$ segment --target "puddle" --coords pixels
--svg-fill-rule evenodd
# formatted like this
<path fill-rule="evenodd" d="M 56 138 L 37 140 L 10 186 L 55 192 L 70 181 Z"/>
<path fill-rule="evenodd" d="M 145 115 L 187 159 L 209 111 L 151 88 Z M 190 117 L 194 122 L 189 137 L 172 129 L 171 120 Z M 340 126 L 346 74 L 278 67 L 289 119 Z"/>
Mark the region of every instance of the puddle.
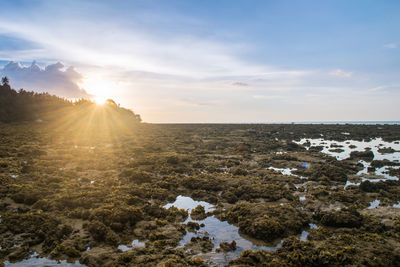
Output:
<path fill-rule="evenodd" d="M 189 197 L 181 196 L 181 195 L 176 198 L 175 202 L 166 204 L 164 208 L 168 209 L 173 206 L 174 206 L 179 209 L 184 209 L 186 210 L 190 213 L 196 206 L 201 205 L 205 208 L 205 213 L 215 210 L 215 209 L 214 205 L 204 201 L 196 201 Z"/>
<path fill-rule="evenodd" d="M 136 247 L 145 247 L 145 243 L 140 241 L 136 239 L 132 241 L 130 245 L 124 245 L 122 244 L 118 246 L 118 249 L 122 250 L 124 252 Z"/>
<path fill-rule="evenodd" d="M 305 201 L 306 200 L 306 196 L 300 196 L 299 199 L 301 201 Z"/>
<path fill-rule="evenodd" d="M 304 138 L 299 141 L 292 141 L 295 143 L 302 145 L 306 144 L 308 140 L 311 144 L 311 147 L 316 146 L 324 146 L 321 152 L 329 155 L 335 157 L 339 160 L 342 160 L 350 157 L 350 153 L 354 151 L 365 151 L 366 148 L 371 148 L 371 150 L 374 154 L 374 160 L 382 160 L 386 159 L 390 161 L 399 160 L 400 158 L 400 146 L 399 142 L 386 142 L 381 139 L 383 138 L 375 138 L 368 142 L 364 141 L 349 140 L 341 141 L 318 139 L 310 139 Z M 378 150 L 382 148 L 382 146 L 391 148 L 396 151 L 392 153 L 380 153 Z M 340 145 L 344 147 L 339 147 L 344 151 L 328 151 L 331 149 L 331 145 L 333 145 L 332 147 Z M 306 147 L 307 151 L 310 147 Z"/>
<path fill-rule="evenodd" d="M 359 183 L 349 182 L 351 181 L 347 180 L 345 186 L 344 185 L 344 190 L 346 190 L 348 186 L 358 186 L 361 184 Z"/>
<path fill-rule="evenodd" d="M 380 200 L 375 200 L 371 202 L 370 201 L 370 206 L 367 208 L 370 209 L 378 208 L 380 204 Z"/>
<path fill-rule="evenodd" d="M 271 169 L 275 171 L 279 172 L 284 175 L 289 175 L 296 176 L 298 175 L 292 174 L 292 171 L 298 170 L 295 168 L 280 168 L 270 167 L 267 169 Z"/>
<path fill-rule="evenodd" d="M 199 229 L 196 233 L 192 232 L 187 232 L 178 245 L 181 247 L 190 242 L 192 237 L 201 237 L 208 236 L 214 245 L 214 247 L 212 251 L 208 253 L 202 253 L 195 256 L 200 257 L 207 263 L 214 265 L 225 265 L 231 260 L 238 258 L 245 249 L 257 250 L 274 251 L 282 247 L 283 239 L 275 241 L 277 242 L 267 244 L 259 240 L 253 239 L 240 233 L 239 232 L 239 228 L 225 221 L 221 221 L 213 215 L 208 217 L 203 220 L 193 220 L 189 217 L 184 223 L 187 224 L 190 220 L 204 226 Z M 167 204 L 163 207 L 168 208 L 175 206 L 176 208 L 188 210 L 189 214 L 198 204 L 204 206 L 206 213 L 215 209 L 213 205 L 207 202 L 201 201 L 196 201 L 189 197 L 182 196 L 178 196 L 175 202 Z M 221 242 L 232 242 L 234 239 L 236 243 L 236 250 L 228 252 L 215 252 Z M 304 230 L 299 236 L 298 238 L 303 241 L 307 241 L 308 239 L 309 231 Z M 317 225 L 310 223 L 309 225 L 309 229 L 319 229 Z"/>
<path fill-rule="evenodd" d="M 308 239 L 309 232 L 304 230 L 303 230 L 301 234 L 300 239 L 302 241 L 307 241 Z"/>
<path fill-rule="evenodd" d="M 396 208 L 400 208 L 400 200 L 397 204 L 393 204 L 393 207 Z"/>
<path fill-rule="evenodd" d="M 399 169 L 400 167 L 400 166 L 386 166 L 376 169 L 375 174 L 378 175 L 382 176 L 387 180 L 399 180 L 399 178 L 395 176 L 391 176 L 388 174 L 389 170 L 389 168 L 395 169 Z"/>
<path fill-rule="evenodd" d="M 219 265 L 225 265 L 231 260 L 240 256 L 243 251 L 248 249 L 259 250 L 274 251 L 282 246 L 282 241 L 279 241 L 269 246 L 261 241 L 252 239 L 239 233 L 239 228 L 225 221 L 220 220 L 213 215 L 202 220 L 193 220 L 189 218 L 184 222 L 185 224 L 190 221 L 198 223 L 199 225 L 204 224 L 196 233 L 191 232 L 187 232 L 180 242 L 180 246 L 182 247 L 187 243 L 189 243 L 192 237 L 199 237 L 208 236 L 214 245 L 213 252 L 196 255 L 203 258 L 207 262 Z M 178 196 L 175 202 L 167 204 L 163 207 L 167 208 L 174 206 L 180 209 L 185 209 L 189 212 L 199 204 L 205 207 L 206 212 L 211 211 L 215 208 L 212 204 L 202 201 L 196 201 L 189 197 Z M 234 239 L 236 243 L 236 250 L 228 252 L 215 252 L 221 242 L 232 242 Z"/>
<path fill-rule="evenodd" d="M 28 259 L 25 259 L 19 262 L 13 263 L 8 262 L 10 261 L 4 261 L 4 265 L 5 267 L 9 266 L 16 267 L 24 267 L 28 266 L 33 267 L 52 266 L 57 267 L 76 267 L 87 266 L 82 264 L 80 264 L 78 260 L 74 263 L 69 263 L 65 260 L 58 261 L 45 258 L 38 257 L 38 255 L 35 251 Z"/>
<path fill-rule="evenodd" d="M 368 172 L 368 168 L 370 167 L 371 163 L 367 162 L 363 160 L 358 161 L 363 165 L 364 169 L 360 170 L 356 175 L 360 176 L 363 175 L 368 175 L 372 178 L 363 176 L 362 179 L 363 181 L 368 180 L 371 182 L 385 181 L 388 180 L 399 180 L 399 178 L 398 177 L 389 175 L 389 168 L 395 169 L 399 169 L 400 167 L 400 166 L 384 166 L 380 168 L 375 169 L 375 172 Z"/>
<path fill-rule="evenodd" d="M 306 177 L 300 176 L 292 173 L 292 172 L 297 170 L 297 168 L 282 168 L 270 167 L 267 169 L 271 169 L 277 172 L 279 172 L 283 175 L 286 175 L 298 177 L 301 179 L 307 179 Z"/>

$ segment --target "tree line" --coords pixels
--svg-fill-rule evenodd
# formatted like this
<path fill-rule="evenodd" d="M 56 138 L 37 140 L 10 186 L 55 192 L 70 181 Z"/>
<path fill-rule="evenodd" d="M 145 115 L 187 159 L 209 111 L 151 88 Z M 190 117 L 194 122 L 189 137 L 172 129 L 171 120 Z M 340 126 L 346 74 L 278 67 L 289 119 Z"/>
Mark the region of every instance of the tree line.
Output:
<path fill-rule="evenodd" d="M 84 99 L 80 99 L 77 101 L 73 101 L 46 93 L 36 93 L 32 91 L 28 91 L 21 89 L 17 91 L 11 88 L 8 77 L 4 77 L 1 79 L 0 90 L 0 122 L 6 123 L 37 120 L 55 120 L 60 117 L 75 113 L 79 110 L 81 113 L 86 111 L 90 112 L 97 106 L 94 102 Z M 114 120 L 121 119 L 128 122 L 137 123 L 141 123 L 141 117 L 130 110 L 119 106 L 113 100 L 109 99 L 104 106 L 103 109 L 107 109 L 107 114 L 111 114 L 109 117 Z"/>

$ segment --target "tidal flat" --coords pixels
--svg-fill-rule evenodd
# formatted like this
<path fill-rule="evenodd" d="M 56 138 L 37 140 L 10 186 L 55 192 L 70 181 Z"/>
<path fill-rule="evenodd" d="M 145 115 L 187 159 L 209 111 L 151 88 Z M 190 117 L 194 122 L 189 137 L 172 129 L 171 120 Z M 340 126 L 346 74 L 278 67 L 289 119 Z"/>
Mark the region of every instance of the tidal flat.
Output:
<path fill-rule="evenodd" d="M 0 266 L 133 266 L 400 266 L 400 125 L 298 124 L 143 124 L 126 131 L 107 130 L 88 134 L 85 129 L 69 131 L 57 129 L 52 124 L 27 122 L 11 124 L 0 124 Z"/>

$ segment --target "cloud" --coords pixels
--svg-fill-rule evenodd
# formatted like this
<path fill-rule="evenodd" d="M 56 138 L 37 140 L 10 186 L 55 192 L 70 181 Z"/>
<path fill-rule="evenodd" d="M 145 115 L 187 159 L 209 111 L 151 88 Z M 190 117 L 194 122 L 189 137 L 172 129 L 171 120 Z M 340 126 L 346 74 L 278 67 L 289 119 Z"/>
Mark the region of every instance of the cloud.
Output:
<path fill-rule="evenodd" d="M 234 86 L 245 87 L 249 86 L 249 84 L 242 82 L 235 82 L 231 84 Z"/>
<path fill-rule="evenodd" d="M 298 117 L 301 121 L 322 118 L 326 115 L 336 119 L 346 118 L 347 114 L 356 114 L 348 103 L 356 103 L 378 114 L 389 114 L 382 111 L 398 98 L 400 91 L 381 89 L 367 91 L 382 84 L 399 84 L 398 73 L 365 72 L 369 61 L 363 58 L 356 64 L 366 64 L 360 69 L 350 61 L 353 72 L 349 72 L 344 61 L 339 65 L 343 69 L 330 65 L 321 68 L 313 64 L 314 58 L 304 54 L 304 61 L 292 59 L 289 63 L 284 59 L 292 52 L 285 46 L 281 48 L 285 55 L 282 62 L 273 60 L 280 56 L 268 56 L 276 50 L 270 51 L 235 32 L 225 35 L 226 30 L 215 26 L 209 20 L 194 16 L 179 12 L 169 12 L 163 8 L 146 10 L 104 1 L 71 1 L 61 4 L 57 1 L 34 1 L 31 9 L 16 3 L 15 11 L 6 8 L 0 9 L 0 60 L 15 60 L 26 62 L 36 59 L 45 65 L 59 60 L 77 67 L 84 76 L 73 75 L 57 65 L 41 70 L 43 78 L 32 78 L 25 72 L 22 78 L 10 76 L 13 88 L 38 89 L 58 94 L 63 91 L 73 95 L 90 93 L 109 97 L 140 114 L 147 122 L 241 121 L 273 119 L 293 121 Z M 36 80 L 46 80 L 54 77 L 53 71 L 64 77 L 61 83 L 57 77 L 57 88 L 50 87 L 51 81 L 44 85 Z M 395 48 L 399 45 L 380 43 L 381 48 Z M 399 113 L 398 105 L 392 104 L 393 114 Z M 360 117 L 371 119 L 364 111 Z M 382 104 L 375 102 L 382 98 Z"/>
<path fill-rule="evenodd" d="M 329 73 L 330 75 L 340 77 L 348 78 L 352 77 L 353 72 L 348 72 L 344 71 L 341 69 L 337 69 Z"/>
<path fill-rule="evenodd" d="M 76 71 L 74 67 L 69 67 L 64 70 L 64 66 L 62 63 L 58 62 L 54 64 L 47 65 L 43 70 L 35 61 L 28 67 L 22 66 L 17 62 L 10 61 L 3 69 L 0 69 L 0 76 L 8 76 L 12 87 L 17 89 L 22 88 L 29 91 L 46 92 L 68 98 L 90 98 L 91 96 L 82 88 L 78 85 L 84 77 L 80 73 Z"/>
<path fill-rule="evenodd" d="M 384 45 L 383 46 L 383 47 L 389 49 L 393 49 L 397 48 L 397 44 L 393 43 L 388 43 Z"/>
<path fill-rule="evenodd" d="M 382 85 L 371 88 L 366 91 L 373 92 L 384 92 L 395 91 L 399 91 L 400 87 L 400 84 L 392 84 L 388 85 Z"/>
<path fill-rule="evenodd" d="M 258 99 L 282 99 L 285 97 L 278 95 L 253 95 L 253 98 Z"/>
<path fill-rule="evenodd" d="M 219 103 L 219 101 L 202 101 L 197 99 L 191 98 L 183 98 L 181 99 L 175 100 L 175 101 L 170 99 L 170 101 L 172 101 L 177 104 L 182 105 L 187 105 L 195 107 L 199 107 L 215 105 Z"/>
<path fill-rule="evenodd" d="M 150 32 L 144 32 L 136 27 L 114 27 L 110 24 L 103 21 L 80 21 L 80 25 L 70 20 L 64 23 L 58 19 L 49 22 L 42 18 L 34 23 L 22 19 L 18 21 L 11 21 L 0 17 L 0 33 L 7 33 L 7 35 L 34 43 L 40 48 L 27 51 L 8 51 L 4 53 L 0 52 L 0 58 L 5 59 L 9 57 L 20 60 L 30 60 L 35 57 L 43 61 L 59 58 L 81 68 L 84 63 L 94 66 L 132 71 L 137 71 L 165 75 L 182 76 L 186 78 L 209 79 L 224 77 L 254 76 L 281 76 L 284 71 L 277 67 L 262 63 L 250 62 L 236 55 L 245 50 L 251 50 L 251 48 L 243 44 L 230 44 L 220 41 L 186 34 L 169 36 L 161 35 L 155 35 Z M 303 71 L 285 71 L 285 78 L 296 76 Z M 53 31 L 54 26 L 60 30 Z"/>

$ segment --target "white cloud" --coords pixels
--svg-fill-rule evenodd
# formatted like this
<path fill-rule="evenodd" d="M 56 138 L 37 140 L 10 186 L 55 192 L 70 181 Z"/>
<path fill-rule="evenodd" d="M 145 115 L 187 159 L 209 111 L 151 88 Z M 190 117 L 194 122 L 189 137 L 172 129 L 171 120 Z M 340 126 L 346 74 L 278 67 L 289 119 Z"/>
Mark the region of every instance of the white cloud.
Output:
<path fill-rule="evenodd" d="M 382 46 L 385 48 L 390 49 L 394 49 L 398 47 L 397 44 L 393 43 L 388 43 Z"/>
<path fill-rule="evenodd" d="M 253 95 L 253 98 L 258 99 L 282 99 L 285 97 L 278 95 Z"/>
<path fill-rule="evenodd" d="M 17 89 L 22 88 L 29 91 L 43 92 L 47 92 L 51 94 L 55 94 L 62 97 L 73 98 L 90 98 L 91 96 L 83 89 L 78 85 L 83 77 L 81 74 L 76 71 L 73 67 L 69 67 L 64 70 L 64 65 L 60 62 L 48 65 L 43 69 L 34 62 L 28 67 L 22 66 L 16 62 L 10 62 L 2 69 L 0 69 L 0 75 L 8 77 L 12 87 Z"/>
<path fill-rule="evenodd" d="M 335 70 L 330 72 L 329 74 L 333 76 L 348 78 L 352 77 L 353 73 L 351 72 L 345 71 L 341 69 L 337 69 Z"/>
<path fill-rule="evenodd" d="M 4 60 L 7 55 L 9 60 L 31 60 L 35 58 L 51 60 L 55 58 L 70 62 L 74 65 L 86 64 L 104 67 L 124 69 L 128 71 L 139 71 L 167 75 L 183 76 L 187 78 L 202 79 L 224 77 L 248 76 L 255 77 L 259 76 L 278 77 L 284 74 L 286 78 L 296 77 L 304 71 L 293 70 L 286 71 L 264 64 L 258 64 L 242 60 L 234 54 L 251 48 L 238 44 L 229 44 L 188 35 L 170 37 L 153 35 L 141 32 L 135 28 L 118 27 L 110 28 L 111 26 L 104 22 L 81 22 L 76 26 L 74 22 L 62 23 L 56 20 L 51 22 L 51 30 L 48 22 L 40 21 L 33 24 L 29 22 L 16 22 L 0 18 L 0 32 L 33 42 L 41 47 L 41 49 L 31 50 L 32 53 L 24 53 L 20 51 L 10 52 L 6 55 L 0 55 Z M 58 31 L 52 31 L 55 27 Z"/>

